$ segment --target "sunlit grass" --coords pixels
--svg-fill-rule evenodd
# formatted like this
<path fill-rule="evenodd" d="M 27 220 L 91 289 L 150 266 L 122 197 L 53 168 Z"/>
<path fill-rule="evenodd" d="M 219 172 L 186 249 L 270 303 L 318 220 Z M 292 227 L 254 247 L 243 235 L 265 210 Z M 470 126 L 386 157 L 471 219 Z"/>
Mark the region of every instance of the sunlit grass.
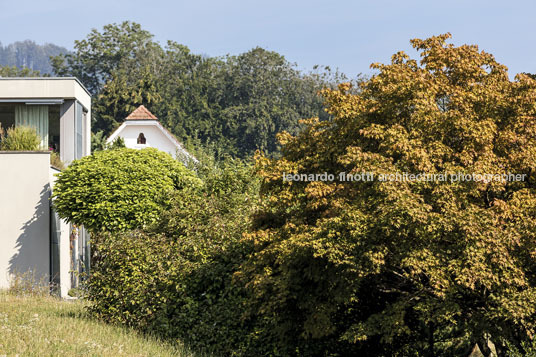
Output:
<path fill-rule="evenodd" d="M 41 356 L 195 356 L 183 346 L 172 345 L 153 338 L 145 337 L 129 329 L 108 325 L 87 317 L 84 312 L 84 303 L 80 301 L 63 301 L 50 297 L 43 297 L 17 296 L 4 291 L 0 291 L 0 355 Z"/>

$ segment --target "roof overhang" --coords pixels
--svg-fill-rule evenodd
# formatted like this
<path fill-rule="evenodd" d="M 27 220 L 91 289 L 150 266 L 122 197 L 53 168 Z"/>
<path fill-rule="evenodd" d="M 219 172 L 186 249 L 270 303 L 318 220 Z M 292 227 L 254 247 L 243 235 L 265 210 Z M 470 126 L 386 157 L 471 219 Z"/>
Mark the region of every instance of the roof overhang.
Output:
<path fill-rule="evenodd" d="M 27 105 L 59 105 L 64 103 L 64 99 L 0 99 L 0 103 L 23 103 Z"/>
<path fill-rule="evenodd" d="M 91 98 L 90 94 L 85 87 L 81 84 L 79 80 L 73 77 L 40 77 L 34 78 L 30 77 L 26 78 L 9 77 L 7 78 L 0 78 L 0 99 L 4 102 L 15 102 L 32 104 L 36 104 L 52 103 L 57 104 L 59 100 L 73 99 L 79 101 L 88 111 L 91 107 Z"/>

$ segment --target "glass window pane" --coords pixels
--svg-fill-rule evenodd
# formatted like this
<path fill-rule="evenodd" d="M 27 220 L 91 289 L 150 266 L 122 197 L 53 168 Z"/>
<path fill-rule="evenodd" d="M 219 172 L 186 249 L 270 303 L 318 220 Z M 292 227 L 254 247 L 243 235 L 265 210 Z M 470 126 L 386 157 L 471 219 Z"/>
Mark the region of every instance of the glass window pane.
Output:
<path fill-rule="evenodd" d="M 83 110 L 82 105 L 78 102 L 76 102 L 75 135 L 75 159 L 80 159 L 83 155 Z"/>

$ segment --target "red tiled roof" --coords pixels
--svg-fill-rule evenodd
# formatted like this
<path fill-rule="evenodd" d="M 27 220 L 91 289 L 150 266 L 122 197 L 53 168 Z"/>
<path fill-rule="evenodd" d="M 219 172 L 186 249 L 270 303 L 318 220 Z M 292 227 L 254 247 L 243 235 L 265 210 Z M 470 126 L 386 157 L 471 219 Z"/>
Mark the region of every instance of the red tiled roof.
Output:
<path fill-rule="evenodd" d="M 141 105 L 131 113 L 126 119 L 127 120 L 157 120 L 157 117 L 152 114 L 147 108 L 142 105 Z"/>

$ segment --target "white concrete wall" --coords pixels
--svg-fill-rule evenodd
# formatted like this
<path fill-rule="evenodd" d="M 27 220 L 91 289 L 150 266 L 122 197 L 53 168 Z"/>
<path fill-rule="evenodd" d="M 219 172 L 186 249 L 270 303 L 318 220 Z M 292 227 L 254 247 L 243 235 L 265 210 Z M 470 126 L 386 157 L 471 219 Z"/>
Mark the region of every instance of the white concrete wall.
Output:
<path fill-rule="evenodd" d="M 59 260 L 60 270 L 59 277 L 60 283 L 59 292 L 61 297 L 66 297 L 71 287 L 70 268 L 71 270 L 70 261 L 71 263 L 70 244 L 70 224 L 64 221 L 65 220 L 60 220 L 60 253 Z M 52 191 L 56 180 L 57 180 L 56 174 L 60 173 L 58 170 L 51 168 L 49 181 L 52 186 Z"/>
<path fill-rule="evenodd" d="M 65 164 L 69 165 L 75 158 L 75 131 L 76 109 L 77 105 L 75 100 L 66 100 L 60 107 L 60 158 Z M 85 121 L 83 121 L 83 132 L 84 136 L 83 141 L 83 157 L 91 154 L 91 122 L 90 111 L 88 111 Z"/>
<path fill-rule="evenodd" d="M 9 288 L 9 279 L 14 272 L 23 273 L 29 270 L 33 271 L 37 279 L 44 278 L 48 283 L 50 264 L 49 248 L 50 238 L 50 213 L 49 208 L 50 186 L 50 154 L 46 152 L 0 152 L 0 288 Z"/>

